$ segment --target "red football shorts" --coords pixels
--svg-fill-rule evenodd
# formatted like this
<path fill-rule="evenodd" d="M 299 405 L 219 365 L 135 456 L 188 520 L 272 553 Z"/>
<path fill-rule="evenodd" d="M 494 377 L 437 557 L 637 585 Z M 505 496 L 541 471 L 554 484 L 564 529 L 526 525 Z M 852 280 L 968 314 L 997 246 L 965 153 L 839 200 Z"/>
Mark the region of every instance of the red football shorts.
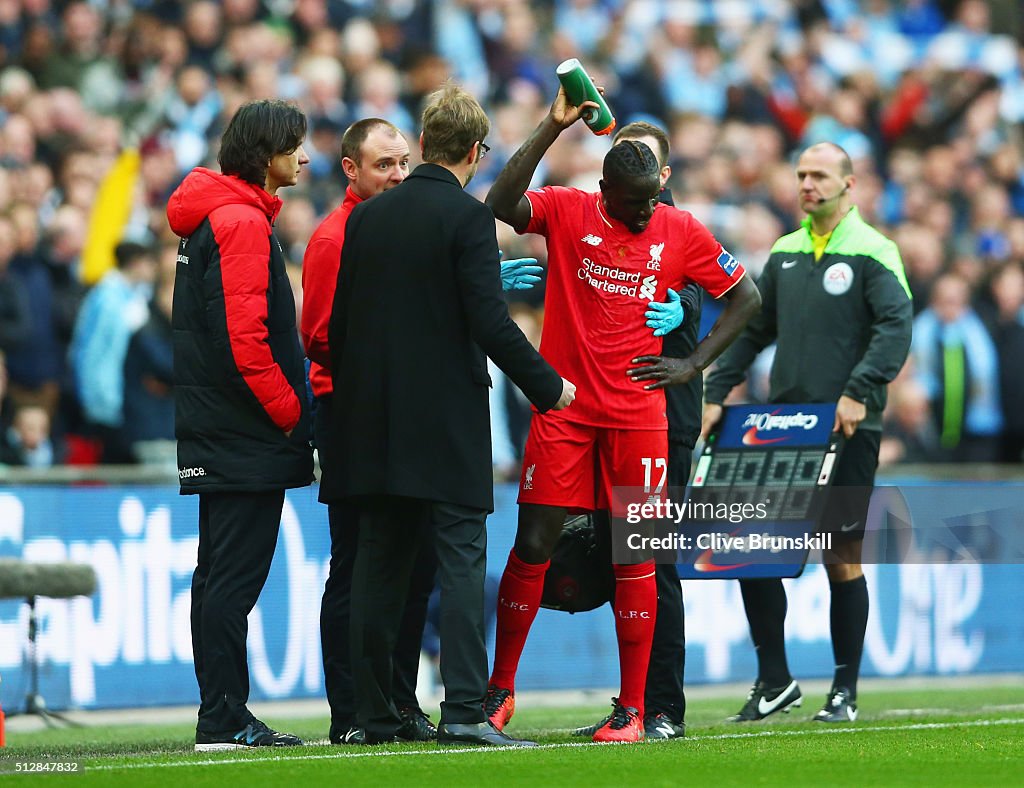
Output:
<path fill-rule="evenodd" d="M 612 487 L 638 488 L 661 496 L 667 482 L 667 431 L 614 429 L 573 423 L 555 414 L 533 414 L 525 448 L 518 503 L 548 505 L 586 511 L 611 508 Z"/>

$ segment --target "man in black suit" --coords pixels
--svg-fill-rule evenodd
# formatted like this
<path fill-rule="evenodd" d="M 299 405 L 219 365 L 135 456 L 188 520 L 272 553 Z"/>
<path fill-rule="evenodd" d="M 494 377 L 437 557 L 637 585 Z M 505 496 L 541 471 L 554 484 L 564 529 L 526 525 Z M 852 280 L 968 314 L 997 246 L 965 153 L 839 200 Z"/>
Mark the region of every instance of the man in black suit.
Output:
<path fill-rule="evenodd" d="M 352 651 L 359 724 L 366 729 L 367 743 L 389 741 L 402 723 L 392 697 L 392 655 L 419 540 L 416 531 L 424 521 L 434 530 L 441 586 L 441 672 L 445 690 L 437 741 L 503 745 L 518 743 L 487 723 L 482 705 L 488 679 L 484 632 L 485 518 L 493 508 L 486 356 L 490 357 L 542 412 L 570 405 L 576 386 L 562 379 L 538 354 L 509 316 L 502 296 L 494 218 L 487 206 L 463 192 L 485 153 L 489 121 L 475 98 L 451 83 L 432 95 L 422 117 L 422 164 L 401 185 L 355 207 L 349 219 L 329 332 L 335 405 L 329 436 L 336 457 L 321 483 L 321 501 L 351 500 L 359 514 L 359 538 L 352 590 Z"/>

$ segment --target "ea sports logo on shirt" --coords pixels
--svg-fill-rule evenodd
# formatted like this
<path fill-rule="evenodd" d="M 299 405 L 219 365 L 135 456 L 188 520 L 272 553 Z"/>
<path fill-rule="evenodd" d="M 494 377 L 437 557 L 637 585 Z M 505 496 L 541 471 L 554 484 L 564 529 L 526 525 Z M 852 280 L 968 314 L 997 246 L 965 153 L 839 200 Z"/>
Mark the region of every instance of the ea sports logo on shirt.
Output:
<path fill-rule="evenodd" d="M 852 285 L 854 276 L 852 268 L 845 262 L 832 264 L 824 273 L 823 278 L 823 285 L 826 292 L 832 295 L 837 296 L 846 293 Z"/>

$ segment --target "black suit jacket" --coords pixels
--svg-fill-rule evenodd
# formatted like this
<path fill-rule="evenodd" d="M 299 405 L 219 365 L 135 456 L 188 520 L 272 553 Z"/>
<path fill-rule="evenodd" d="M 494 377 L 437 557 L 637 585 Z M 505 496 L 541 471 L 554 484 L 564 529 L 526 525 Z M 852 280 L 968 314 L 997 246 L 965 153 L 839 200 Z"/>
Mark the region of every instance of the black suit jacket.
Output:
<path fill-rule="evenodd" d="M 329 438 L 336 457 L 323 476 L 320 497 L 325 503 L 360 495 L 398 495 L 453 503 L 493 511 L 487 356 L 492 359 L 542 412 L 554 406 L 561 393 L 561 378 L 538 354 L 509 316 L 502 293 L 494 217 L 485 205 L 466 193 L 450 170 L 426 163 L 418 167 L 403 184 L 355 207 L 348 221 L 337 288 L 329 330 L 334 396 Z"/>

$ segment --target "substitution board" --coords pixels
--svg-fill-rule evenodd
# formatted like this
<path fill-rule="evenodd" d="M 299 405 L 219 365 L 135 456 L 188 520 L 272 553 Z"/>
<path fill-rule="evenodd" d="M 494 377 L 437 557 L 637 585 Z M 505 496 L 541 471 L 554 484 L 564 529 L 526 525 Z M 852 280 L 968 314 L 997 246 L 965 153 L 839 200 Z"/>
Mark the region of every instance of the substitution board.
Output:
<path fill-rule="evenodd" d="M 795 405 L 727 406 L 717 430 L 710 436 L 700 454 L 687 495 L 691 510 L 704 503 L 721 510 L 751 512 L 755 515 L 738 521 L 735 517 L 712 519 L 692 516 L 679 526 L 689 548 L 679 550 L 678 574 L 684 579 L 794 577 L 801 573 L 811 545 L 821 542 L 813 540 L 842 446 L 841 436 L 832 433 L 835 416 L 835 404 L 807 404 Z"/>

